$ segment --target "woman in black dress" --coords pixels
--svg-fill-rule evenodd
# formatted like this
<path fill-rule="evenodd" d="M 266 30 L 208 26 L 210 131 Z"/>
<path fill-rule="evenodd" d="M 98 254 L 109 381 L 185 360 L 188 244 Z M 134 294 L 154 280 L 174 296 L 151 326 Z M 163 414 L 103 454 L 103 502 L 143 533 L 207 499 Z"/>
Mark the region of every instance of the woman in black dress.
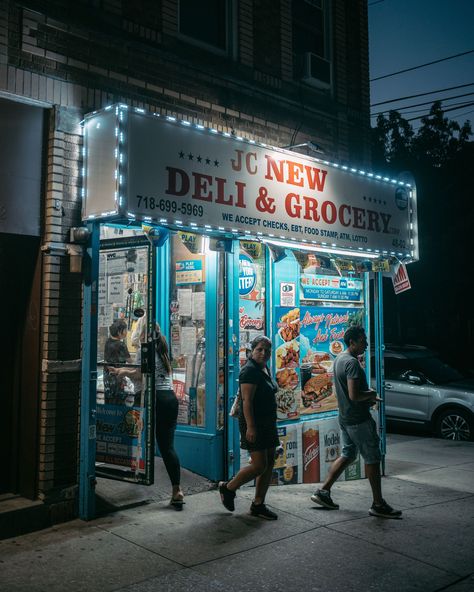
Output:
<path fill-rule="evenodd" d="M 240 372 L 239 381 L 241 400 L 239 412 L 239 427 L 241 439 L 241 448 L 250 451 L 251 463 L 241 469 L 233 479 L 228 482 L 219 482 L 219 491 L 223 505 L 230 511 L 235 510 L 234 501 L 237 489 L 247 482 L 256 479 L 255 497 L 250 509 L 252 515 L 271 520 L 277 519 L 277 515 L 265 506 L 265 499 L 271 479 L 275 456 L 275 449 L 279 444 L 276 425 L 277 409 L 275 394 L 277 390 L 277 386 L 271 375 L 267 364 L 271 354 L 271 340 L 265 336 L 259 336 L 252 341 L 249 359 Z"/>

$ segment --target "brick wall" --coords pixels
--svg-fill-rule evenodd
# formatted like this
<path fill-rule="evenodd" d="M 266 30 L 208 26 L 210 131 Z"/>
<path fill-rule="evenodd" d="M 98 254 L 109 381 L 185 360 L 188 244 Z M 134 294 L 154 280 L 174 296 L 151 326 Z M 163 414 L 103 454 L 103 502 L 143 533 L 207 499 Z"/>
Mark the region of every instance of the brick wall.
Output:
<path fill-rule="evenodd" d="M 63 251 L 54 249 L 54 245 L 63 245 L 68 242 L 69 229 L 80 224 L 80 178 L 82 134 L 77 115 L 70 117 L 64 108 L 56 107 L 50 115 L 46 169 L 47 176 L 44 205 L 42 304 L 41 308 L 42 328 L 42 369 L 39 444 L 38 494 L 40 498 L 50 502 L 63 497 L 62 493 L 77 483 L 80 384 L 81 330 L 82 279 L 80 274 L 72 274 L 69 269 L 69 259 Z"/>

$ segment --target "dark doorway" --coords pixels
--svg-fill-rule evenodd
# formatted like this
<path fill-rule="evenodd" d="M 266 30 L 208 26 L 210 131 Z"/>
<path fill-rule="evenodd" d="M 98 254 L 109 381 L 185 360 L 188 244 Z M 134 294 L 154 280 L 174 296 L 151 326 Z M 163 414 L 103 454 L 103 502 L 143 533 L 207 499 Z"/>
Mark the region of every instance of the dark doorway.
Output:
<path fill-rule="evenodd" d="M 0 493 L 10 492 L 33 498 L 35 496 L 38 442 L 38 427 L 40 343 L 40 269 L 39 238 L 15 235 L 0 234 L 0 275 L 1 279 L 0 298 L 0 309 L 2 313 L 2 331 L 3 337 L 0 341 L 0 358 L 2 368 L 0 374 L 0 390 L 2 402 L 3 427 L 0 431 L 0 464 L 1 468 Z"/>

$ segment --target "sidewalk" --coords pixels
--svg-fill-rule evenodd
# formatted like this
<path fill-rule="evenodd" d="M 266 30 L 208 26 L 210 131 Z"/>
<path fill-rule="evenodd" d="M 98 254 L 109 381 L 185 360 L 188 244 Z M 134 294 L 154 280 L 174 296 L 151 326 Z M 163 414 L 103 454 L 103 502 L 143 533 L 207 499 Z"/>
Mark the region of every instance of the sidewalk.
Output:
<path fill-rule="evenodd" d="M 51 529 L 0 542 L 0 590 L 7 592 L 34 591 L 62 592 L 157 591 L 268 591 L 376 591 L 468 592 L 474 588 L 474 444 L 395 435 L 389 437 L 387 471 L 390 476 L 383 480 L 384 494 L 389 502 L 403 510 L 403 520 L 386 520 L 369 517 L 369 484 L 365 481 L 342 482 L 333 488 L 333 496 L 341 506 L 340 511 L 326 511 L 308 500 L 314 486 L 302 485 L 270 488 L 268 503 L 279 515 L 278 522 L 268 522 L 251 517 L 247 512 L 254 491 L 249 487 L 238 493 L 235 514 L 227 513 L 221 505 L 216 491 L 207 491 L 188 496 L 184 512 L 175 512 L 163 501 L 124 510 L 88 523 L 77 520 Z"/>

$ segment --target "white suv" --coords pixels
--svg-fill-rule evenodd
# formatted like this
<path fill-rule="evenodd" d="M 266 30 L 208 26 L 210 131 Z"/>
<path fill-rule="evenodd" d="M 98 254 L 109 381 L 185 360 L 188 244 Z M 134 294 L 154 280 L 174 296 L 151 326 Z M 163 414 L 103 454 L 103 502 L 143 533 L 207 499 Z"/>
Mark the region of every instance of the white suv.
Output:
<path fill-rule="evenodd" d="M 461 373 L 438 358 L 436 353 L 422 346 L 395 346 L 386 344 L 384 352 L 385 398 L 386 418 L 391 421 L 416 423 L 429 425 L 438 437 L 453 440 L 474 440 L 474 379 L 465 378 Z"/>

